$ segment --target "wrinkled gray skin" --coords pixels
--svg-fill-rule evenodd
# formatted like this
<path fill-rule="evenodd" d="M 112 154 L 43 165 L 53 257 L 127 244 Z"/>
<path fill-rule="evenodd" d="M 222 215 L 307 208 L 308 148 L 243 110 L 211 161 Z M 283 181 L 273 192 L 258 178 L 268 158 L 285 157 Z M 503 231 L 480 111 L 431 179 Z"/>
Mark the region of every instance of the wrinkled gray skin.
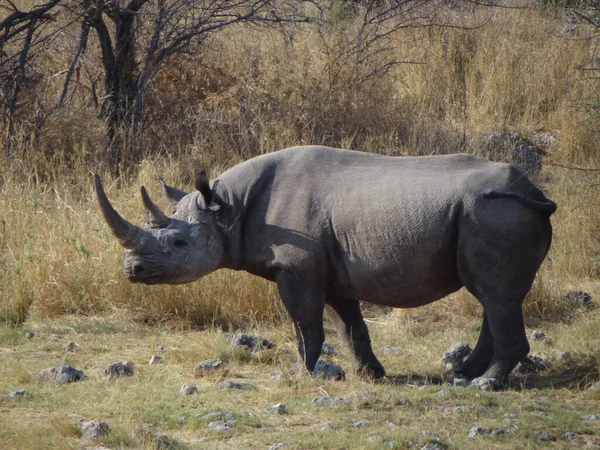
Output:
<path fill-rule="evenodd" d="M 201 192 L 186 193 L 162 184 L 166 199 L 177 208 L 170 220 L 153 204 L 142 187 L 142 198 L 151 218 L 149 226 L 139 228 L 122 219 L 110 205 L 96 175 L 96 188 L 103 215 L 126 250 L 125 274 L 132 282 L 177 284 L 191 282 L 219 268 L 242 270 L 276 282 L 282 299 L 295 325 L 300 353 L 308 370 L 312 372 L 318 359 L 324 339 L 323 322 L 324 306 L 364 372 L 380 378 L 386 372 L 373 353 L 368 331 L 360 311 L 359 300 L 389 306 L 406 308 L 424 305 L 437 300 L 465 286 L 483 305 L 484 315 L 478 344 L 456 373 L 471 379 L 484 376 L 505 384 L 509 371 L 530 351 L 523 324 L 522 303 L 549 248 L 552 232 L 549 217 L 557 207 L 515 167 L 466 155 L 411 157 L 392 157 L 316 146 L 292 148 L 254 158 L 227 170 L 213 182 L 201 176 L 196 185 Z"/>

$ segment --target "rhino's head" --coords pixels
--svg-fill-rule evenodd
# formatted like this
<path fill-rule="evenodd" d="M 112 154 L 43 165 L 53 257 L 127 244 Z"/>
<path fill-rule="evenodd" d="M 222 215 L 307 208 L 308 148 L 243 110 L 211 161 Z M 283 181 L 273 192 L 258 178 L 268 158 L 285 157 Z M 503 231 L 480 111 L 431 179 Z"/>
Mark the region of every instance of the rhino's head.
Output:
<path fill-rule="evenodd" d="M 189 194 L 166 185 L 161 181 L 163 193 L 171 205 L 176 207 L 174 215 L 169 219 L 152 201 L 145 188 L 141 187 L 142 200 L 149 216 L 148 223 L 142 228 L 132 224 L 120 216 L 112 206 L 103 189 L 99 175 L 94 175 L 95 189 L 103 216 L 122 246 L 126 249 L 124 268 L 125 274 L 130 281 L 148 284 L 179 284 L 194 281 L 220 267 L 225 252 L 226 236 L 221 215 L 224 204 L 220 199 L 215 197 L 205 173 L 201 172 L 196 182 L 197 191 Z"/>

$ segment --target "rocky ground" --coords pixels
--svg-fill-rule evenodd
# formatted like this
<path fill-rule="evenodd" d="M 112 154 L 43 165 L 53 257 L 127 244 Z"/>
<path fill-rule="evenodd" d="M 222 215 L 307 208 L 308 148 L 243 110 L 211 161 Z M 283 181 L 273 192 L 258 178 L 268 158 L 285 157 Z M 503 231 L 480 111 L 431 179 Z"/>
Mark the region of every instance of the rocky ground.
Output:
<path fill-rule="evenodd" d="M 23 328 L 0 328 L 0 448 L 196 448 L 303 449 L 416 448 L 420 449 L 475 448 L 600 448 L 600 390 L 597 360 L 597 342 L 581 347 L 581 341 L 597 324 L 598 310 L 583 310 L 577 328 L 556 324 L 529 330 L 533 353 L 516 368 L 508 390 L 486 390 L 466 384 L 449 384 L 451 369 L 467 355 L 477 336 L 477 320 L 463 330 L 431 327 L 418 335 L 398 331 L 398 312 L 370 319 L 375 349 L 389 372 L 388 378 L 376 382 L 358 377 L 352 370 L 352 360 L 330 329 L 316 379 L 297 369 L 292 329 L 259 329 L 237 334 L 216 330 L 201 332 L 172 332 L 113 318 L 63 319 L 58 322 L 34 322 Z"/>

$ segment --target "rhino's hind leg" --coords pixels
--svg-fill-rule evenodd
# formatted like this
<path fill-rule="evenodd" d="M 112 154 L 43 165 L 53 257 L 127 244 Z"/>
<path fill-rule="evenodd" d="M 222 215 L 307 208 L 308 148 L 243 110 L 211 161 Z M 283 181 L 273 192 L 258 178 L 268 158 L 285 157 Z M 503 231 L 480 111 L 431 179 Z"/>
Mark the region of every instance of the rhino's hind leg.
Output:
<path fill-rule="evenodd" d="M 470 379 L 476 378 L 482 376 L 489 366 L 494 354 L 494 342 L 489 327 L 487 316 L 484 311 L 483 317 L 483 321 L 478 341 L 474 350 L 462 364 L 456 369 L 455 373 Z"/>
<path fill-rule="evenodd" d="M 334 324 L 341 338 L 349 349 L 353 352 L 359 367 L 359 371 L 375 378 L 380 378 L 385 375 L 385 371 L 382 365 L 373 353 L 369 333 L 361 312 L 359 301 L 340 298 L 338 297 L 328 298 L 329 309 L 327 309 L 327 314 Z"/>
<path fill-rule="evenodd" d="M 491 379 L 492 384 L 499 387 L 507 384 L 509 374 L 519 361 L 527 355 L 530 348 L 527 340 L 523 318 L 522 307 L 523 300 L 532 283 L 532 278 L 520 278 L 505 284 L 498 280 L 496 285 L 486 284 L 484 288 L 479 285 L 465 284 L 481 303 L 484 309 L 484 320 L 478 343 L 473 353 L 461 368 L 457 372 L 463 374 L 468 378 L 477 377 L 483 379 Z M 493 347 L 493 352 L 490 359 L 490 343 Z M 474 380 L 475 385 L 481 380 Z"/>
<path fill-rule="evenodd" d="M 503 283 L 501 279 L 497 279 L 495 285 L 489 284 L 466 284 L 467 288 L 474 294 L 484 308 L 484 319 L 478 343 L 473 353 L 465 363 L 458 371 L 469 378 L 474 376 L 483 379 L 491 379 L 492 385 L 503 386 L 507 384 L 509 374 L 519 361 L 527 355 L 530 348 L 527 340 L 523 318 L 522 307 L 523 300 L 533 281 L 532 277 L 522 277 L 519 279 L 515 278 L 509 282 Z M 494 346 L 493 351 L 490 359 L 490 345 Z M 472 373 L 463 373 L 465 369 Z M 475 385 L 481 380 L 474 380 Z"/>
<path fill-rule="evenodd" d="M 530 347 L 526 336 L 522 311 L 522 301 L 511 301 L 513 302 L 495 303 L 491 305 L 484 304 L 485 311 L 489 319 L 489 324 L 490 332 L 493 338 L 494 350 L 492 359 L 486 371 L 481 376 L 482 380 L 487 378 L 495 380 L 501 385 L 506 385 L 508 380 L 508 375 L 521 359 L 523 359 L 529 353 Z"/>
<path fill-rule="evenodd" d="M 505 385 L 510 372 L 529 351 L 523 318 L 522 303 L 548 250 L 551 240 L 551 227 L 547 214 L 506 199 L 498 199 L 491 201 L 476 199 L 474 205 L 462 216 L 457 249 L 457 267 L 460 279 L 465 287 L 474 295 L 483 306 L 493 346 L 493 355 L 481 378 L 490 378 L 492 385 Z M 483 364 L 489 352 L 489 339 L 482 328 L 481 345 L 472 359 Z M 466 363 L 473 375 L 481 368 L 475 363 Z M 488 384 L 475 379 L 474 384 Z"/>
<path fill-rule="evenodd" d="M 281 298 L 294 323 L 298 344 L 298 349 L 308 371 L 312 374 L 319 358 L 324 340 L 323 318 L 325 301 L 324 293 L 314 283 L 301 279 L 292 272 L 282 270 L 275 276 Z"/>

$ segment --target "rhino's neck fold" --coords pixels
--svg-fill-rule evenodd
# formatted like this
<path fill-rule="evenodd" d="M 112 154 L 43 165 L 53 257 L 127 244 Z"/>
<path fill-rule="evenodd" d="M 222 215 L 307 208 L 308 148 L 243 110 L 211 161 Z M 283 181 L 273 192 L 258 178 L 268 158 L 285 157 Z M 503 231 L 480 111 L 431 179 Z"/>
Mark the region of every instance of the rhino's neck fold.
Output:
<path fill-rule="evenodd" d="M 223 208 L 217 213 L 221 215 L 220 225 L 223 236 L 222 240 L 223 244 L 223 257 L 221 261 L 220 267 L 236 270 L 243 270 L 243 266 L 241 250 L 241 241 L 243 221 L 243 201 L 235 196 L 235 194 L 229 190 L 226 184 L 221 180 L 216 189 L 216 193 L 219 199 L 227 206 Z"/>

